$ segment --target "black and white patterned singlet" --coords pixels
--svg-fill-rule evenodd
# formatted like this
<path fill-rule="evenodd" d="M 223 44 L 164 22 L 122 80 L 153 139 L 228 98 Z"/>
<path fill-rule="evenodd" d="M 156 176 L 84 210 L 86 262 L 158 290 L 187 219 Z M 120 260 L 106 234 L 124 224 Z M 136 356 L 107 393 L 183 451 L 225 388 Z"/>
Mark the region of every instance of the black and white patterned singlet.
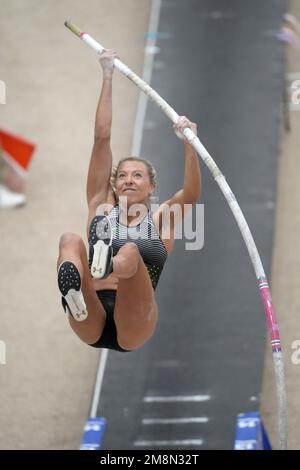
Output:
<path fill-rule="evenodd" d="M 115 205 L 106 217 L 109 221 L 113 236 L 112 242 L 113 252 L 113 257 L 117 254 L 119 250 L 125 243 L 132 242 L 136 244 L 139 250 L 141 256 L 147 269 L 154 289 L 156 288 L 160 276 L 168 256 L 165 246 L 160 237 L 155 225 L 150 211 L 149 210 L 143 220 L 136 226 L 129 226 L 122 224 L 119 220 L 120 211 L 119 209 L 119 205 Z M 90 229 L 89 242 L 93 241 L 96 236 L 97 228 L 97 224 L 104 216 L 95 216 L 91 223 Z"/>

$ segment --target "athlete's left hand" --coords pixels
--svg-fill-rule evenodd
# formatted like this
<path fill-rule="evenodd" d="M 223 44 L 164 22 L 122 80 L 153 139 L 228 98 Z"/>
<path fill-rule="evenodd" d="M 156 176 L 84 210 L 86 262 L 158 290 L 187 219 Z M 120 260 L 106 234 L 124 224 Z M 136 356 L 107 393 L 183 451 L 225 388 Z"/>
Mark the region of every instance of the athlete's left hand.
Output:
<path fill-rule="evenodd" d="M 177 121 L 173 126 L 174 131 L 177 137 L 181 139 L 182 140 L 188 140 L 184 137 L 183 132 L 186 127 L 187 127 L 191 129 L 196 136 L 197 134 L 197 124 L 193 122 L 192 122 L 185 116 L 180 116 Z"/>

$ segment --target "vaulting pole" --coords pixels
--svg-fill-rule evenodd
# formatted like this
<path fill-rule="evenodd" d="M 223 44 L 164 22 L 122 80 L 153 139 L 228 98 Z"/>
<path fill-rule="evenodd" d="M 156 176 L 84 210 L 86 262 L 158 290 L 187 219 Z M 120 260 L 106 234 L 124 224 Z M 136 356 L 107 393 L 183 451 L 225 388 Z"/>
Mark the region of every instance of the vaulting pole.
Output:
<path fill-rule="evenodd" d="M 278 410 L 278 447 L 283 450 L 287 448 L 287 419 L 286 396 L 283 357 L 282 353 L 278 326 L 268 283 L 260 257 L 250 230 L 243 214 L 234 195 L 220 170 L 211 156 L 191 129 L 186 128 L 183 133 L 205 163 L 219 186 L 235 218 L 245 243 L 254 269 L 264 308 L 270 336 L 275 373 Z M 179 116 L 175 111 L 159 94 L 123 63 L 118 59 L 114 59 L 114 66 L 129 79 L 153 101 L 169 118 L 173 123 L 177 122 Z M 92 48 L 99 54 L 105 49 L 89 35 L 70 22 L 66 21 L 65 26 Z"/>

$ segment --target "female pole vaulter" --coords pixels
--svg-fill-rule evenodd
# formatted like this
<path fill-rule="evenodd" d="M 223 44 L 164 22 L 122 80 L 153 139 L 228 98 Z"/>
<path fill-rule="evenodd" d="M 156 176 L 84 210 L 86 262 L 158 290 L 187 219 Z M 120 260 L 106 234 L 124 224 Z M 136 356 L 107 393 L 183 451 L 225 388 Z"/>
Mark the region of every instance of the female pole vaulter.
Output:
<path fill-rule="evenodd" d="M 117 168 L 112 168 L 112 154 L 110 145 L 112 116 L 112 84 L 114 68 L 113 61 L 117 56 L 113 50 L 104 50 L 99 57 L 103 72 L 102 88 L 96 113 L 94 143 L 88 172 L 87 185 L 88 218 L 87 233 L 89 244 L 89 260 L 87 255 L 85 245 L 81 237 L 72 233 L 64 233 L 60 239 L 58 263 L 58 283 L 64 309 L 68 314 L 71 327 L 82 341 L 96 348 L 106 348 L 124 352 L 131 351 L 143 346 L 155 331 L 158 313 L 155 297 L 155 289 L 165 263 L 173 248 L 175 225 L 182 221 L 186 213 L 185 204 L 190 207 L 198 201 L 201 191 L 201 173 L 197 153 L 181 132 L 188 126 L 196 135 L 198 127 L 184 116 L 180 117 L 174 127 L 175 134 L 183 139 L 185 164 L 183 183 L 183 187 L 153 212 L 149 208 L 150 198 L 156 186 L 156 171 L 148 160 L 136 157 L 123 158 L 118 164 Z M 174 205 L 181 208 L 180 215 L 172 211 Z"/>

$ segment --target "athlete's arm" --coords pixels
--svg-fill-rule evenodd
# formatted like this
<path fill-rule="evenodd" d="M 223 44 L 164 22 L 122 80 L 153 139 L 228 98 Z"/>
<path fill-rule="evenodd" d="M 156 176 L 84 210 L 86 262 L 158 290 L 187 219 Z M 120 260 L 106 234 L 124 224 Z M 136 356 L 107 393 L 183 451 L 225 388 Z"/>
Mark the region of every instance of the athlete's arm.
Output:
<path fill-rule="evenodd" d="M 100 55 L 100 61 L 103 71 L 103 79 L 101 92 L 97 108 L 95 122 L 94 143 L 88 172 L 87 185 L 87 200 L 90 211 L 96 209 L 98 205 L 105 201 L 110 187 L 110 180 L 112 165 L 112 154 L 110 145 L 112 118 L 112 83 L 114 66 L 113 61 L 116 56 L 115 51 L 107 50 Z"/>
<path fill-rule="evenodd" d="M 192 146 L 183 135 L 182 133 L 185 127 L 189 127 L 197 136 L 197 125 L 189 120 L 185 116 L 181 116 L 174 126 L 174 130 L 177 136 L 183 139 L 185 164 L 183 187 L 170 198 L 162 203 L 154 215 L 157 221 L 161 231 L 162 224 L 170 223 L 171 235 L 176 225 L 181 222 L 193 204 L 194 205 L 199 200 L 201 193 L 201 173 L 198 155 Z"/>

